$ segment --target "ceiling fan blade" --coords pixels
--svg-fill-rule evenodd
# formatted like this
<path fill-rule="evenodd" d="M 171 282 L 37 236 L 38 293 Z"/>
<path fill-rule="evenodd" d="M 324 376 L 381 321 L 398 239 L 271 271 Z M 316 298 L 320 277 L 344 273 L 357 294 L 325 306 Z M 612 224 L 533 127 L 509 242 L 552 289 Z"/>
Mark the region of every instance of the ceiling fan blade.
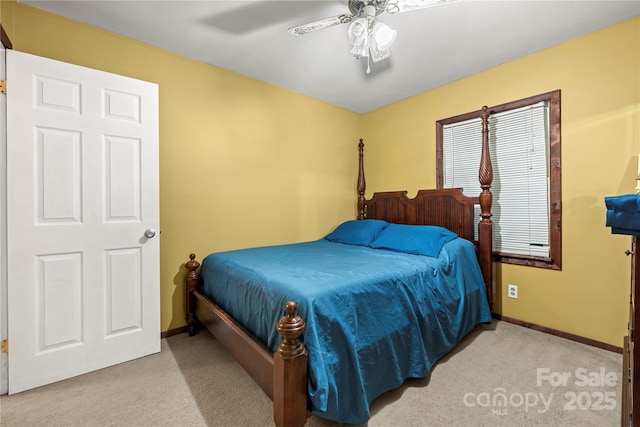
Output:
<path fill-rule="evenodd" d="M 289 29 L 289 33 L 296 35 L 303 35 L 311 32 L 328 28 L 338 25 L 351 22 L 354 16 L 350 14 L 343 14 L 328 18 L 302 25 L 294 27 Z"/>
<path fill-rule="evenodd" d="M 386 8 L 387 12 L 391 14 L 399 13 L 421 9 L 438 5 L 446 3 L 450 3 L 457 0 L 388 0 Z"/>

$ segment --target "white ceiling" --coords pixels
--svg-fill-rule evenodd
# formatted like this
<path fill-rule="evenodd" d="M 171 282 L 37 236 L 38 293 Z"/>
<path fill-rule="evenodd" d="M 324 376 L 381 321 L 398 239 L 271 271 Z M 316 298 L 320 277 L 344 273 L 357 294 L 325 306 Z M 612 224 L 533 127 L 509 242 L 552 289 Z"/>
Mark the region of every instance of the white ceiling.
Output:
<path fill-rule="evenodd" d="M 371 73 L 366 73 L 366 58 L 357 60 L 351 55 L 347 34 L 348 25 L 342 25 L 299 36 L 288 34 L 287 28 L 348 12 L 347 0 L 318 0 L 200 1 L 178 0 L 169 1 L 23 0 L 25 3 L 257 79 L 360 113 L 364 113 L 447 83 L 628 19 L 640 15 L 640 1 L 554 0 L 464 0 L 395 15 L 384 12 L 377 18 L 398 31 L 397 39 L 391 47 L 391 58 L 371 64 Z"/>

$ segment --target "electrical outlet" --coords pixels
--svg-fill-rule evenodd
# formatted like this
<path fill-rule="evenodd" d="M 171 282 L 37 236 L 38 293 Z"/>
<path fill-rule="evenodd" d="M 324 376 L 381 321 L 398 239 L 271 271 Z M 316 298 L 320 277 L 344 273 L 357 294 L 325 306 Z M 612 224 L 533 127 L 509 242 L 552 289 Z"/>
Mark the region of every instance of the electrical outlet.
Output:
<path fill-rule="evenodd" d="M 511 298 L 517 299 L 518 297 L 518 287 L 517 285 L 509 284 L 508 287 L 508 297 Z"/>

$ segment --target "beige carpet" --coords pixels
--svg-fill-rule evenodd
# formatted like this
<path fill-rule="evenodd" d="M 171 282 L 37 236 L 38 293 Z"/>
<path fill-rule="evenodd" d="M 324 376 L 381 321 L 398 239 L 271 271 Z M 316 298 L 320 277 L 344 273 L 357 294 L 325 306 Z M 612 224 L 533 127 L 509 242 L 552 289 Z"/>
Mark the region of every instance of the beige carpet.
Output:
<path fill-rule="evenodd" d="M 616 426 L 620 424 L 621 355 L 503 322 L 477 327 L 459 346 L 436 365 L 428 379 L 408 380 L 403 387 L 385 394 L 373 402 L 370 426 Z M 4 427 L 21 426 L 118 426 L 129 427 L 168 426 L 271 426 L 271 402 L 208 332 L 201 330 L 195 338 L 183 334 L 163 340 L 161 353 L 15 395 L 0 397 L 0 425 Z M 313 427 L 333 426 L 337 424 L 313 416 L 306 424 Z"/>

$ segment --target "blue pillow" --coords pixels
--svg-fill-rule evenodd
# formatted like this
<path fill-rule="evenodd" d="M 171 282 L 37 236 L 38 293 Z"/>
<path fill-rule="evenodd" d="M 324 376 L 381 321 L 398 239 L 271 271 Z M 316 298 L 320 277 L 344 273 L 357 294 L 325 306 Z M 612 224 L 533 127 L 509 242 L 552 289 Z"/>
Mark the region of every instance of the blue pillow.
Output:
<path fill-rule="evenodd" d="M 381 249 L 385 249 L 412 254 L 431 256 L 436 258 L 445 244 L 457 237 L 457 234 L 445 228 L 437 226 L 410 225 L 400 224 L 389 224 L 378 236 L 371 245 L 372 248 Z"/>
<path fill-rule="evenodd" d="M 389 223 L 382 220 L 366 219 L 364 220 L 350 220 L 341 224 L 331 233 L 324 238 L 330 241 L 352 245 L 369 246 L 376 237 Z"/>

